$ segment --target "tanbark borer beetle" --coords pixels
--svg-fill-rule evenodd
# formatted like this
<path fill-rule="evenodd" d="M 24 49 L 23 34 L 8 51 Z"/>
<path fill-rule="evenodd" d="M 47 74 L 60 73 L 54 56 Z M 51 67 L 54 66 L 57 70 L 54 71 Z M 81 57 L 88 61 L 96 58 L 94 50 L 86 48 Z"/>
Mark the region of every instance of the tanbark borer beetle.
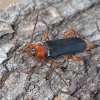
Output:
<path fill-rule="evenodd" d="M 30 57 L 34 59 L 34 58 L 39 60 L 37 61 L 43 63 L 44 58 L 46 57 L 50 58 L 51 61 L 54 66 L 59 67 L 60 67 L 58 63 L 53 60 L 53 58 L 58 56 L 65 55 L 69 58 L 74 60 L 78 61 L 82 60 L 82 58 L 76 57 L 71 54 L 73 54 L 81 52 L 84 52 L 91 49 L 93 46 L 93 44 L 87 40 L 86 39 L 78 38 L 74 29 L 71 29 L 65 34 L 63 39 L 51 40 L 49 40 L 49 37 L 47 33 L 44 34 L 44 38 L 45 42 L 44 43 L 34 44 L 32 43 L 33 39 L 34 32 L 36 28 L 36 26 L 38 19 L 38 14 L 37 17 L 36 21 L 31 38 L 29 44 L 18 54 L 26 52 Z M 74 38 L 67 38 L 68 34 L 69 35 L 73 33 L 74 34 Z M 34 67 L 35 66 L 39 63 L 37 63 L 32 66 L 30 72 Z M 66 83 L 61 76 L 60 76 L 65 83 Z M 44 64 L 46 64 L 45 62 Z"/>

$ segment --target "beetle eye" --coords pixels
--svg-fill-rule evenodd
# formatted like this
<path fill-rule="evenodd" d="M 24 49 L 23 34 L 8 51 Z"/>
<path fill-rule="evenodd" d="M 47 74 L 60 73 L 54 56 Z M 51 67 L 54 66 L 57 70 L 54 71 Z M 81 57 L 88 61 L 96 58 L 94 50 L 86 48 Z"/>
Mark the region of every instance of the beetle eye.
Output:
<path fill-rule="evenodd" d="M 33 56 L 35 55 L 35 49 L 34 48 L 30 48 L 30 51 Z"/>

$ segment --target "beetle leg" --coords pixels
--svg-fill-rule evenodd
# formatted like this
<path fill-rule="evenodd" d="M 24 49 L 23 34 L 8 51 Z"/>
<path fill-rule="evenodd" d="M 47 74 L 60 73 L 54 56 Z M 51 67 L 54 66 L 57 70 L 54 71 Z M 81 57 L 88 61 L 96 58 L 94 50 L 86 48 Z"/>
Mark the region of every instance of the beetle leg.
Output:
<path fill-rule="evenodd" d="M 53 65 L 57 67 L 57 68 L 61 68 L 56 61 L 54 61 L 51 57 L 50 59 Z"/>
<path fill-rule="evenodd" d="M 74 29 L 70 29 L 64 36 L 64 38 L 67 38 L 67 36 L 73 33 L 74 33 L 74 37 L 76 38 L 77 36 L 76 35 L 76 31 Z"/>
<path fill-rule="evenodd" d="M 44 40 L 46 40 L 44 41 L 49 40 L 49 38 L 48 33 L 45 33 L 44 36 Z"/>
<path fill-rule="evenodd" d="M 43 62 L 44 58 L 39 58 L 39 62 L 38 60 L 39 63 Z"/>
<path fill-rule="evenodd" d="M 51 58 L 50 59 L 51 61 L 54 66 L 58 68 L 63 69 L 63 67 L 62 67 L 55 61 Z"/>
<path fill-rule="evenodd" d="M 27 45 L 23 50 L 18 53 L 18 55 L 22 54 L 22 53 L 26 52 L 30 45 Z"/>
<path fill-rule="evenodd" d="M 76 57 L 71 55 L 66 54 L 67 58 L 77 61 L 79 61 L 83 59 L 83 58 Z"/>
<path fill-rule="evenodd" d="M 45 58 L 39 58 L 38 60 L 37 58 L 37 63 L 31 66 L 29 72 L 30 73 L 32 73 L 34 67 L 37 66 L 38 63 L 42 63 L 44 59 Z"/>
<path fill-rule="evenodd" d="M 29 73 L 32 73 L 33 72 L 33 68 L 38 65 L 37 64 L 37 63 L 33 65 L 30 67 Z"/>

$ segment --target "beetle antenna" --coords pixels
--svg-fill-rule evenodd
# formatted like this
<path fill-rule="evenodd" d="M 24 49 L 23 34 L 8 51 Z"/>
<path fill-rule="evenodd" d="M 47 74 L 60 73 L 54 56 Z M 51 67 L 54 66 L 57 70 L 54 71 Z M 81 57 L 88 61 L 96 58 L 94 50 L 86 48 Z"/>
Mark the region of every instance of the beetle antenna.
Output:
<path fill-rule="evenodd" d="M 61 77 L 61 75 L 53 69 L 51 67 L 51 70 L 57 74 L 67 86 L 68 86 L 67 82 L 62 78 L 64 77 Z M 42 63 L 48 67 L 49 69 L 50 67 L 46 64 L 48 63 L 43 62 Z"/>
<path fill-rule="evenodd" d="M 39 11 L 38 12 L 36 19 L 35 25 L 32 33 L 32 36 L 31 36 L 29 44 L 31 44 L 33 40 L 33 36 L 35 31 L 38 19 Z"/>

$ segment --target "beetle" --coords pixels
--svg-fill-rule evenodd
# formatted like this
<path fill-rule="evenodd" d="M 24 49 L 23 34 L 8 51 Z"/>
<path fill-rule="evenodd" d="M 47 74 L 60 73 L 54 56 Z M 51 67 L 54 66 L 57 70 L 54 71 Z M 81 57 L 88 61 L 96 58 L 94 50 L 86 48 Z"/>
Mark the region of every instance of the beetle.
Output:
<path fill-rule="evenodd" d="M 74 60 L 79 61 L 83 59 L 78 57 L 76 57 L 72 55 L 80 52 L 84 52 L 91 49 L 93 46 L 93 44 L 87 40 L 82 38 L 77 37 L 76 32 L 74 29 L 71 29 L 65 34 L 63 39 L 51 40 L 49 38 L 48 33 L 46 33 L 44 34 L 44 38 L 45 42 L 37 44 L 32 43 L 33 39 L 34 31 L 35 33 L 36 26 L 38 19 L 38 13 L 37 16 L 34 28 L 32 34 L 29 44 L 22 50 L 19 54 L 26 52 L 30 57 L 34 59 L 34 58 L 36 59 L 37 57 L 38 61 L 37 63 L 32 66 L 31 65 L 30 71 L 32 71 L 32 70 L 38 63 L 38 62 L 42 62 L 42 64 L 45 57 L 50 58 L 51 61 L 54 66 L 61 68 L 58 63 L 53 60 L 53 58 L 58 56 L 65 55 L 69 58 Z M 74 38 L 67 38 L 67 36 L 68 36 L 73 33 L 74 34 Z M 61 76 L 55 71 L 66 84 L 67 84 Z M 45 66 L 49 66 L 45 63 L 43 63 L 47 65 Z"/>

